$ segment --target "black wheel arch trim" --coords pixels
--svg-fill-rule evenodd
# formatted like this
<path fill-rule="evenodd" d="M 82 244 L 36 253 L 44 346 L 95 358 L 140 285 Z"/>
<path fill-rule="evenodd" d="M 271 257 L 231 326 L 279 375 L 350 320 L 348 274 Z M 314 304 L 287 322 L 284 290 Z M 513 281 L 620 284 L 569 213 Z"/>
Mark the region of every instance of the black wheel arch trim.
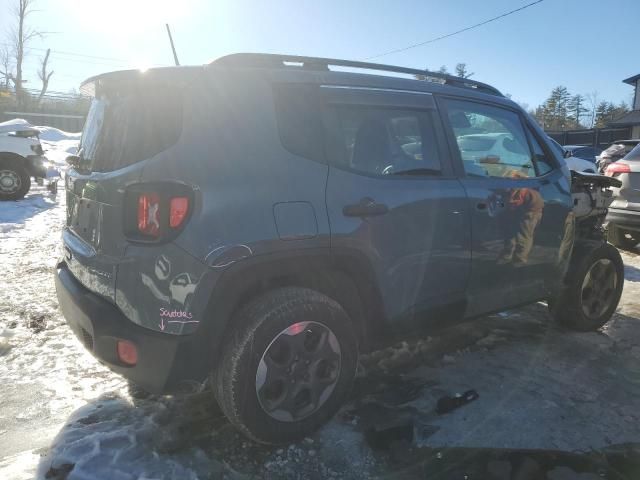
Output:
<path fill-rule="evenodd" d="M 310 288 L 326 295 L 339 303 L 345 310 L 354 323 L 361 351 L 366 351 L 376 337 L 382 332 L 384 325 L 382 298 L 377 288 L 372 267 L 362 253 L 348 249 L 326 249 L 304 249 L 279 253 L 252 256 L 238 262 L 226 269 L 218 279 L 209 299 L 205 315 L 211 318 L 202 325 L 199 334 L 207 336 L 214 342 L 211 366 L 216 365 L 222 343 L 233 327 L 231 320 L 236 311 L 255 297 L 272 289 L 289 286 L 296 286 Z"/>

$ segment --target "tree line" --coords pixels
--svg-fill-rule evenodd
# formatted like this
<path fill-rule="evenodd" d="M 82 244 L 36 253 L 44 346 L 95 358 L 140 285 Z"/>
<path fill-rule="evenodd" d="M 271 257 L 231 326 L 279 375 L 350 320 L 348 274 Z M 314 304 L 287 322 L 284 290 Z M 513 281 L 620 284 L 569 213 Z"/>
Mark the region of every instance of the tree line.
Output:
<path fill-rule="evenodd" d="M 558 86 L 553 88 L 548 98 L 540 105 L 530 112 L 545 130 L 564 130 L 586 128 L 602 128 L 631 110 L 624 100 L 617 104 L 606 100 L 601 100 L 597 92 L 593 92 L 585 95 L 581 94 L 571 94 L 565 86 Z"/>

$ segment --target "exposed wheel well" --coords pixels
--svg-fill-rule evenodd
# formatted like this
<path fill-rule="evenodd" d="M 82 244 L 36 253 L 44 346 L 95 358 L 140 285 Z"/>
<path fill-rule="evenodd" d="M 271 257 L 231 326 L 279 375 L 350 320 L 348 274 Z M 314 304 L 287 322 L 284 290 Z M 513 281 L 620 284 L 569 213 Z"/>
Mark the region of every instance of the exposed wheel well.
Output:
<path fill-rule="evenodd" d="M 278 257 L 243 261 L 223 274 L 220 280 L 222 286 L 214 291 L 208 310 L 225 324 L 224 330 L 213 334 L 221 341 L 229 335 L 233 328 L 232 318 L 237 311 L 253 299 L 271 290 L 288 286 L 297 286 L 312 289 L 324 294 L 336 301 L 344 308 L 353 323 L 361 351 L 366 351 L 380 332 L 384 323 L 381 297 L 377 291 L 374 278 L 362 261 L 354 258 L 327 254 L 317 255 L 296 255 L 285 258 Z"/>

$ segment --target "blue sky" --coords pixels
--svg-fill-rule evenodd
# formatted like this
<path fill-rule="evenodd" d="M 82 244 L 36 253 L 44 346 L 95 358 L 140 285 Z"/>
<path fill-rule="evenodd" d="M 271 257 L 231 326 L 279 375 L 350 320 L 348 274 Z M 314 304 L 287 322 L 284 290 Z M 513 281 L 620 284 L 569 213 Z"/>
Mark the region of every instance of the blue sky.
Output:
<path fill-rule="evenodd" d="M 164 25 L 165 20 L 171 25 L 182 64 L 202 64 L 227 53 L 251 51 L 335 57 L 361 60 L 376 54 L 439 36 L 479 22 L 526 4 L 532 0 L 420 0 L 372 1 L 325 0 L 318 2 L 299 0 L 242 1 L 218 0 L 37 0 L 37 10 L 29 20 L 35 28 L 52 33 L 33 42 L 26 68 L 29 88 L 39 87 L 35 73 L 43 48 L 53 49 L 51 64 L 55 72 L 50 85 L 51 90 L 66 91 L 79 85 L 84 78 L 100 72 L 135 66 L 169 65 L 172 60 Z M 620 80 L 640 72 L 640 45 L 637 34 L 637 19 L 640 13 L 640 2 L 636 0 L 545 0 L 539 4 L 492 23 L 432 44 L 375 59 L 380 62 L 420 68 L 447 65 L 451 71 L 456 63 L 465 61 L 478 79 L 489 83 L 532 107 L 541 103 L 555 85 L 566 85 L 571 93 L 598 92 L 600 99 L 629 102 L 633 90 Z M 15 0 L 0 0 L 0 42 L 4 42 L 9 22 L 8 8 Z M 104 58 L 89 58 L 71 54 L 91 55 Z"/>

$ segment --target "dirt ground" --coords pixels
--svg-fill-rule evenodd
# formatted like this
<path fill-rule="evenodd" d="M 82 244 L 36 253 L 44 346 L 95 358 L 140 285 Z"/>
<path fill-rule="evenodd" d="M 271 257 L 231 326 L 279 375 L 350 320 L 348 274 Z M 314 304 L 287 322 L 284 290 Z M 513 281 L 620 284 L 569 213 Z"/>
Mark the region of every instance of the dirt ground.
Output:
<path fill-rule="evenodd" d="M 59 250 L 59 233 L 64 220 L 63 195 L 53 197 L 42 188 L 35 188 L 25 200 L 0 209 L 0 295 L 0 479 L 95 479 L 334 478 L 384 478 L 540 479 L 640 479 L 640 255 L 625 252 L 626 282 L 621 305 L 613 320 L 601 332 L 582 334 L 567 332 L 550 323 L 543 303 L 490 316 L 363 357 L 352 399 L 326 427 L 298 444 L 274 448 L 258 447 L 237 434 L 220 413 L 207 389 L 179 396 L 133 398 L 126 383 L 92 358 L 70 332 L 58 310 L 52 273 Z M 438 398 L 472 390 L 478 393 L 478 399 L 441 416 L 434 412 Z"/>

